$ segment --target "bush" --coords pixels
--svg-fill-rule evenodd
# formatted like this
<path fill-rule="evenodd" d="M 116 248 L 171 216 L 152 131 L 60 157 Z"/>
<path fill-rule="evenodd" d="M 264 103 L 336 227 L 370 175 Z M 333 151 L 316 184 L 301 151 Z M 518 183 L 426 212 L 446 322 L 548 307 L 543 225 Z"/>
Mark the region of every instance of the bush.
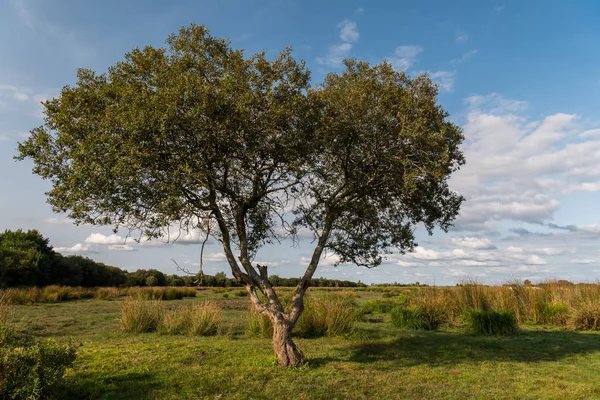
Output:
<path fill-rule="evenodd" d="M 151 275 L 147 277 L 145 281 L 146 286 L 153 287 L 153 286 L 157 286 L 159 282 L 157 277 L 153 275 Z"/>
<path fill-rule="evenodd" d="M 469 315 L 468 320 L 469 328 L 474 334 L 491 335 L 511 335 L 518 332 L 518 325 L 514 314 L 505 312 L 481 311 L 472 311 Z"/>
<path fill-rule="evenodd" d="M 414 307 L 397 306 L 391 310 L 390 314 L 392 323 L 395 327 L 404 329 L 425 330 L 430 330 L 434 329 L 420 308 Z"/>
<path fill-rule="evenodd" d="M 160 300 L 152 299 L 148 300 L 138 296 L 127 298 L 124 302 L 121 311 L 121 316 L 119 321 L 124 331 L 129 332 L 136 333 L 151 332 L 156 331 L 159 324 L 162 320 L 163 314 L 163 308 Z"/>
<path fill-rule="evenodd" d="M 600 304 L 583 304 L 573 311 L 571 316 L 567 322 L 567 328 L 573 330 L 589 330 L 596 331 L 600 330 Z"/>
<path fill-rule="evenodd" d="M 17 335 L 13 329 L 0 326 L 0 399 L 30 399 L 53 398 L 56 391 L 62 383 L 66 368 L 72 367 L 76 354 L 75 348 L 71 345 L 62 345 L 51 339 L 41 342 L 36 342 L 30 337 Z"/>

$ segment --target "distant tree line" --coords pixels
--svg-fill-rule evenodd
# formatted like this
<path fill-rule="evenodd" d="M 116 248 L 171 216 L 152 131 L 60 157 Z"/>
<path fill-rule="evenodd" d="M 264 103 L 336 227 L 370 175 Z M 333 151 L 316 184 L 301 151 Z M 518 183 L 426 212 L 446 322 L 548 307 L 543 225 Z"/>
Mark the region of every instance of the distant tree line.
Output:
<path fill-rule="evenodd" d="M 176 275 L 167 275 L 155 269 L 139 269 L 134 272 L 129 272 L 117 267 L 109 266 L 86 257 L 76 255 L 64 256 L 54 251 L 49 243 L 49 239 L 45 238 L 36 230 L 25 231 L 21 230 L 12 231 L 8 230 L 0 234 L 0 288 L 56 285 L 92 287 L 147 286 L 194 286 L 217 287 L 237 287 L 241 286 L 237 280 L 227 277 L 223 271 L 212 276 L 204 274 L 180 276 Z M 360 282 L 356 282 L 318 278 L 312 280 L 312 285 L 318 287 L 358 287 L 367 286 Z M 282 278 L 273 274 L 269 279 L 273 286 L 296 286 L 301 278 Z"/>

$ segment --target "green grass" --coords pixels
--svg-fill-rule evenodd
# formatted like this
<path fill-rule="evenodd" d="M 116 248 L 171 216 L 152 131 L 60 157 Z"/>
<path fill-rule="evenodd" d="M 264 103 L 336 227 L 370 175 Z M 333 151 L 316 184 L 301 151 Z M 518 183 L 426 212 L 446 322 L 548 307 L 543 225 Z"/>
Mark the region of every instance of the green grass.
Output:
<path fill-rule="evenodd" d="M 63 342 L 71 341 L 79 346 L 74 369 L 68 371 L 66 379 L 69 386 L 64 398 L 117 399 L 275 399 L 282 398 L 315 399 L 568 399 L 600 399 L 600 333 L 545 330 L 532 326 L 524 327 L 517 336 L 473 336 L 462 328 L 442 329 L 434 332 L 402 330 L 392 326 L 386 314 L 380 322 L 360 322 L 356 324 L 359 333 L 348 337 L 295 339 L 309 360 L 307 365 L 293 369 L 274 368 L 271 340 L 248 335 L 248 300 L 234 295 L 224 298 L 213 290 L 201 290 L 197 297 L 164 304 L 168 308 L 199 304 L 207 298 L 217 302 L 222 311 L 227 333 L 211 337 L 167 336 L 156 333 L 132 334 L 122 332 L 118 320 L 123 299 L 108 301 L 94 299 L 59 303 L 13 306 L 9 324 L 40 337 L 54 337 Z M 358 305 L 382 298 L 384 292 L 359 291 Z M 311 289 L 313 296 L 324 296 L 331 292 Z"/>

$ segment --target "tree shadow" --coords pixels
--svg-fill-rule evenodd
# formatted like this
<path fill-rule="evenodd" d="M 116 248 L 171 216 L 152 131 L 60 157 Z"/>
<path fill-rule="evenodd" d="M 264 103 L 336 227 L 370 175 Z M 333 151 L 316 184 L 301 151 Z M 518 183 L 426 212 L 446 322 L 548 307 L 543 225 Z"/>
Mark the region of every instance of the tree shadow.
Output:
<path fill-rule="evenodd" d="M 505 337 L 477 336 L 466 334 L 443 332 L 421 332 L 407 333 L 392 340 L 372 340 L 337 349 L 338 357 L 331 357 L 311 359 L 308 363 L 317 366 L 331 362 L 346 361 L 367 364 L 369 368 L 384 370 L 422 365 L 433 366 L 451 366 L 467 361 L 476 363 L 488 361 L 528 363 L 555 361 L 574 355 L 600 353 L 600 335 L 591 333 L 582 333 L 558 331 L 529 331 L 513 336 Z"/>
<path fill-rule="evenodd" d="M 145 373 L 126 373 L 118 375 L 110 376 L 102 374 L 78 373 L 77 375 L 65 380 L 65 387 L 59 397 L 65 399 L 144 399 L 151 398 L 150 393 L 160 385 L 152 374 Z"/>

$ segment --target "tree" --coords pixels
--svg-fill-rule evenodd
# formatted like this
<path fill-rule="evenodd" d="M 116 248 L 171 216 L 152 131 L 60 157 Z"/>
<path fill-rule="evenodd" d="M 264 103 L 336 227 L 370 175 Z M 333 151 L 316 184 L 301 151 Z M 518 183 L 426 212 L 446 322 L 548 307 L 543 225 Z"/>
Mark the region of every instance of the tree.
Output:
<path fill-rule="evenodd" d="M 385 62 L 374 66 L 348 59 L 343 74 L 329 73 L 322 84 L 310 87 L 310 74 L 303 61 L 296 61 L 288 48 L 271 61 L 262 53 L 245 58 L 241 50 L 232 49 L 228 41 L 212 37 L 203 26 L 192 25 L 167 38 L 167 48 L 137 48 L 103 74 L 80 68 L 76 86 L 63 88 L 59 96 L 45 103 L 45 125 L 32 130 L 28 140 L 19 145 L 19 159 L 32 158 L 35 173 L 53 182 L 47 197 L 55 212 L 66 213 L 78 223 L 100 224 L 140 231 L 146 238 L 162 237 L 168 225 L 201 230 L 219 240 L 235 279 L 244 286 L 254 307 L 272 320 L 274 327 L 273 346 L 280 365 L 293 366 L 304 361 L 290 334 L 304 307 L 304 297 L 324 250 L 337 255 L 340 262 L 372 267 L 379 265 L 384 254 L 409 251 L 414 247 L 414 226 L 422 222 L 430 233 L 437 226 L 446 231 L 456 216 L 463 198 L 448 187 L 448 177 L 465 162 L 459 147 L 463 139 L 460 128 L 445 119 L 449 115 L 437 103 L 437 88 L 426 75 L 412 79 Z M 269 281 L 267 267 L 252 263 L 259 247 L 297 234 L 301 230 L 310 230 L 317 241 L 311 259 L 294 292 L 288 312 Z"/>
<path fill-rule="evenodd" d="M 52 267 L 56 255 L 49 243 L 49 239 L 45 238 L 36 230 L 29 230 L 26 232 L 19 230 L 13 231 L 7 230 L 0 234 L 0 287 L 46 285 L 51 281 Z"/>

